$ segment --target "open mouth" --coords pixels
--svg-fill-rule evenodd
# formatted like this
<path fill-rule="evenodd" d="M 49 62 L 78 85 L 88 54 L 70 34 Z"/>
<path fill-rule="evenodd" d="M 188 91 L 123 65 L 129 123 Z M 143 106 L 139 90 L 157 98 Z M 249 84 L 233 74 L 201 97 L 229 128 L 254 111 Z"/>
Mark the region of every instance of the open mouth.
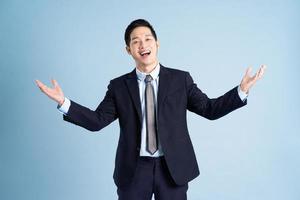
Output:
<path fill-rule="evenodd" d="M 151 54 L 151 51 L 149 50 L 144 51 L 139 53 L 142 57 L 145 57 Z"/>

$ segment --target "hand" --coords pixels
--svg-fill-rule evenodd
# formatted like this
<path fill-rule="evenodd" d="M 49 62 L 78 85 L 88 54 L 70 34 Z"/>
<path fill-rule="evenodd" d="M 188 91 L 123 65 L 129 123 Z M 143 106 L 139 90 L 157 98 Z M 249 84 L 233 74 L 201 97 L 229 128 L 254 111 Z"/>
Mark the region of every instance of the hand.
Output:
<path fill-rule="evenodd" d="M 41 81 L 37 80 L 36 81 L 37 86 L 39 87 L 41 91 L 47 95 L 47 96 L 55 101 L 61 106 L 64 102 L 64 98 L 65 98 L 62 90 L 56 80 L 52 79 L 51 81 L 54 87 L 52 88 L 50 88 L 43 84 Z"/>
<path fill-rule="evenodd" d="M 255 75 L 251 77 L 251 74 L 252 68 L 250 67 L 247 68 L 246 73 L 243 78 L 241 82 L 240 87 L 243 92 L 248 93 L 250 88 L 262 77 L 265 71 L 266 67 L 266 65 L 261 65 L 260 69 L 259 70 Z"/>

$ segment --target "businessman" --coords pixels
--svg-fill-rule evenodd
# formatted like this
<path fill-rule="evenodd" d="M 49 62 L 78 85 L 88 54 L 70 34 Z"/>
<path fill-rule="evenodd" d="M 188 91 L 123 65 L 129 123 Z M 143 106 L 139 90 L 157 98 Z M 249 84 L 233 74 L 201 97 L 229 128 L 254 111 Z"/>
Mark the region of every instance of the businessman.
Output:
<path fill-rule="evenodd" d="M 199 89 L 188 72 L 166 67 L 159 63 L 158 57 L 159 42 L 155 31 L 149 22 L 141 18 L 130 23 L 126 29 L 125 34 L 126 51 L 134 59 L 136 66 L 132 71 L 110 81 L 105 97 L 95 110 L 91 110 L 65 97 L 62 90 L 56 80 L 52 80 L 53 88 L 48 87 L 38 80 L 36 82 L 41 91 L 58 103 L 58 108 L 63 114 L 63 119 L 67 121 L 92 131 L 99 131 L 118 118 L 120 129 L 120 133 L 115 162 L 114 179 L 117 189 L 119 200 L 150 200 L 153 194 L 156 200 L 182 200 L 187 199 L 188 182 L 199 176 L 199 169 L 187 126 L 186 117 L 187 110 L 211 120 L 217 119 L 246 104 L 249 90 L 263 75 L 266 68 L 263 64 L 255 75 L 251 77 L 251 68 L 248 68 L 240 84 L 223 95 L 217 98 L 210 99 Z"/>

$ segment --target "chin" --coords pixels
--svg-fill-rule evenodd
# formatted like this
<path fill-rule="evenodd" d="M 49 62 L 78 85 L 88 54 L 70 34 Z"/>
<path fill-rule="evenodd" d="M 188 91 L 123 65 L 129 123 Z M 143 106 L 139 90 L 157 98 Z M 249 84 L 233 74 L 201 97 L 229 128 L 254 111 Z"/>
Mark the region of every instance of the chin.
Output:
<path fill-rule="evenodd" d="M 140 64 L 143 66 L 148 67 L 152 66 L 156 63 L 154 62 L 141 62 Z"/>

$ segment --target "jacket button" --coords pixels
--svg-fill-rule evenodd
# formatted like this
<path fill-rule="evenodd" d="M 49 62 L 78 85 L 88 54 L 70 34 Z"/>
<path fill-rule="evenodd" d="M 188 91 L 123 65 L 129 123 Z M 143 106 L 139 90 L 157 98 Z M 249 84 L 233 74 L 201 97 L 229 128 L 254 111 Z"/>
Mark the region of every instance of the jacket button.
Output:
<path fill-rule="evenodd" d="M 138 147 L 135 149 L 138 151 L 140 151 L 140 148 Z"/>

